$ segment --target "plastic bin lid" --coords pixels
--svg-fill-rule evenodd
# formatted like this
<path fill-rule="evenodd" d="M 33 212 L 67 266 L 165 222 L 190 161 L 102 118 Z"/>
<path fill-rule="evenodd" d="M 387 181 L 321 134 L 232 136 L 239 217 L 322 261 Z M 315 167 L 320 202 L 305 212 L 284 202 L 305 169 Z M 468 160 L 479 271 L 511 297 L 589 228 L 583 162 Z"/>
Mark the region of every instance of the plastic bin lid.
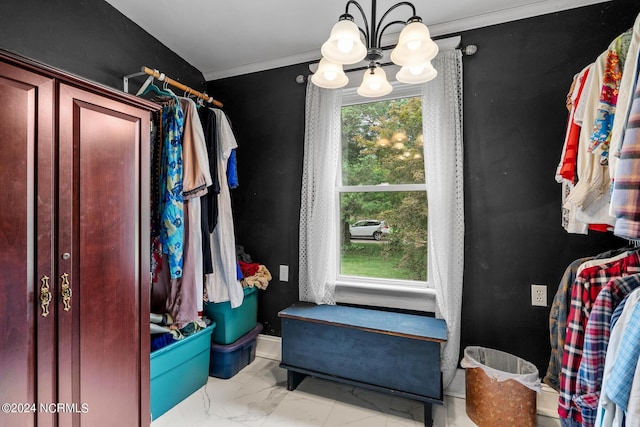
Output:
<path fill-rule="evenodd" d="M 211 349 L 220 352 L 231 352 L 236 350 L 239 348 L 244 346 L 251 341 L 256 338 L 258 334 L 262 331 L 263 327 L 262 323 L 257 323 L 256 327 L 251 330 L 231 344 L 225 345 L 213 343 L 212 342 Z"/>

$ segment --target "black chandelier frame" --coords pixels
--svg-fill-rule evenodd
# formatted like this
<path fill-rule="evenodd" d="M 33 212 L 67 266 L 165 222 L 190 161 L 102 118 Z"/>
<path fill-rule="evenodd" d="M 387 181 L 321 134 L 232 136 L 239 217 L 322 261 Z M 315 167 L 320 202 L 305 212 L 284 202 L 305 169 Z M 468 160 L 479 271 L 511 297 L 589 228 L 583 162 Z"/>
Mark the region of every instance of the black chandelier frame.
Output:
<path fill-rule="evenodd" d="M 390 26 L 397 25 L 407 25 L 413 22 L 422 22 L 422 19 L 416 15 L 416 8 L 412 3 L 407 1 L 399 2 L 390 7 L 382 16 L 380 20 L 376 22 L 377 10 L 377 0 L 371 0 L 371 26 L 367 19 L 366 14 L 362 6 L 355 0 L 349 0 L 346 4 L 345 9 L 345 13 L 340 16 L 339 21 L 344 20 L 349 20 L 355 23 L 354 16 L 349 13 L 349 7 L 352 5 L 358 9 L 365 24 L 365 30 L 356 24 L 360 32 L 364 36 L 367 49 L 367 56 L 365 57 L 369 62 L 368 68 L 372 70 L 377 66 L 381 65 L 379 62 L 383 56 L 381 43 L 383 34 Z M 391 21 L 381 28 L 382 25 L 391 12 L 403 6 L 411 7 L 412 13 L 411 17 L 405 21 L 397 20 Z"/>

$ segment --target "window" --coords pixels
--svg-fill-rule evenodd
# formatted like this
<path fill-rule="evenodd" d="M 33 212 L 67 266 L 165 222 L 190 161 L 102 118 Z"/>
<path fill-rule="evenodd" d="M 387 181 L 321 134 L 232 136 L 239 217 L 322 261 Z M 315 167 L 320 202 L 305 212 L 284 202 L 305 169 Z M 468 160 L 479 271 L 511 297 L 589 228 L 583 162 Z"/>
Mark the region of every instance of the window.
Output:
<path fill-rule="evenodd" d="M 336 239 L 339 246 L 338 275 L 336 295 L 338 301 L 369 305 L 382 305 L 403 308 L 425 309 L 401 301 L 403 297 L 415 300 L 415 294 L 430 294 L 427 281 L 427 220 L 428 214 L 423 153 L 421 96 L 419 87 L 408 85 L 394 88 L 395 98 L 367 99 L 345 92 L 341 114 L 342 130 L 341 168 L 339 168 L 336 191 L 341 225 Z"/>

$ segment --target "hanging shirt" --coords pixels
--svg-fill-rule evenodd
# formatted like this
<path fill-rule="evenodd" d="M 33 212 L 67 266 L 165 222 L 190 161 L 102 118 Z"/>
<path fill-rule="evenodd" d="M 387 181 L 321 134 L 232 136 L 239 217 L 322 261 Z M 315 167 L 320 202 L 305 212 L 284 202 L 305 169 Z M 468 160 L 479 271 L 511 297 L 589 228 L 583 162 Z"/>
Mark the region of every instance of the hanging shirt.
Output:
<path fill-rule="evenodd" d="M 568 233 L 587 234 L 587 224 L 581 222 L 576 219 L 576 215 L 577 209 L 574 205 L 567 203 L 567 201 L 576 184 L 577 170 L 577 161 L 582 115 L 584 109 L 580 108 L 585 102 L 582 98 L 583 90 L 588 80 L 589 74 L 593 65 L 591 64 L 582 70 L 574 80 L 573 91 L 571 95 L 571 108 L 569 116 L 561 160 L 556 171 L 556 181 L 562 184 L 562 226 Z"/>
<path fill-rule="evenodd" d="M 207 188 L 211 186 L 212 182 L 205 138 L 203 128 L 197 111 L 197 107 L 194 101 L 188 98 L 179 98 L 180 104 L 184 114 L 184 129 L 182 142 L 183 148 L 183 195 L 184 199 L 190 199 L 202 196 L 207 193 Z"/>
<path fill-rule="evenodd" d="M 622 299 L 636 288 L 640 287 L 640 275 L 635 275 L 617 278 L 605 285 L 596 298 L 589 316 L 585 332 L 583 351 L 577 378 L 577 392 L 574 400 L 580 408 L 583 427 L 593 427 L 595 423 L 604 369 L 607 346 L 609 341 L 611 317 L 613 312 Z"/>
<path fill-rule="evenodd" d="M 640 158 L 638 154 L 640 150 L 640 84 L 636 83 L 635 91 L 628 121 L 620 154 L 620 159 L 618 163 L 611 200 L 612 208 L 617 219 L 615 227 L 614 234 L 620 237 L 633 240 L 640 239 Z"/>
<path fill-rule="evenodd" d="M 562 354 L 564 346 L 566 330 L 566 325 L 569 309 L 569 304 L 571 297 L 571 289 L 576 277 L 579 266 L 591 258 L 581 258 L 572 262 L 566 269 L 560 282 L 550 310 L 549 321 L 551 353 L 546 375 L 542 381 L 557 391 L 560 389 L 559 379 L 562 363 Z"/>
<path fill-rule="evenodd" d="M 551 353 L 546 375 L 543 380 L 548 385 L 558 392 L 560 388 L 560 375 L 562 367 L 562 360 L 566 335 L 567 319 L 569 314 L 572 290 L 573 285 L 577 276 L 586 268 L 599 266 L 619 260 L 631 254 L 626 247 L 622 249 L 612 250 L 601 253 L 594 257 L 587 257 L 576 260 L 567 267 L 558 287 L 551 306 L 549 320 Z"/>
<path fill-rule="evenodd" d="M 216 115 L 212 109 L 208 108 L 202 108 L 198 111 L 204 132 L 207 149 L 207 155 L 209 160 L 210 174 L 213 182 L 211 186 L 208 190 L 207 199 L 202 205 L 207 207 L 206 214 L 206 220 L 209 234 L 213 231 L 217 223 L 218 213 L 218 196 L 220 192 L 220 185 L 218 169 L 219 164 L 218 157 L 218 137 Z"/>
<path fill-rule="evenodd" d="M 640 50 L 640 13 L 636 18 L 632 30 L 632 35 L 627 54 L 627 59 L 624 65 L 620 82 L 616 109 L 616 113 L 614 117 L 611 131 L 609 165 L 610 180 L 614 182 L 618 160 L 624 134 L 624 130 L 631 105 L 634 90 L 636 71 L 638 67 L 638 54 Z M 615 216 L 613 210 L 610 210 L 610 215 Z"/>
<path fill-rule="evenodd" d="M 236 150 L 234 149 L 231 153 L 228 163 L 228 168 L 227 173 L 229 188 L 234 189 L 239 186 L 237 170 L 237 163 Z"/>
<path fill-rule="evenodd" d="M 210 175 L 212 179 L 212 184 L 207 190 L 207 194 L 201 197 L 201 225 L 203 236 L 203 275 L 213 274 L 213 268 L 211 247 L 210 234 L 214 229 L 217 221 L 218 211 L 218 196 L 220 192 L 220 187 L 218 179 L 218 168 L 217 153 L 218 149 L 217 140 L 217 128 L 215 114 L 210 108 L 200 108 L 198 112 L 204 132 Z"/>
<path fill-rule="evenodd" d="M 237 269 L 235 236 L 232 212 L 230 192 L 226 177 L 228 161 L 233 149 L 237 147 L 237 143 L 225 114 L 220 110 L 214 109 L 217 124 L 218 154 L 217 158 L 218 164 L 218 177 L 220 185 L 219 204 L 217 225 L 211 234 L 211 244 L 213 267 L 213 274 L 207 275 L 206 282 L 208 300 L 215 303 L 229 301 L 232 308 L 235 308 L 242 304 L 244 295 L 242 286 L 237 278 Z"/>
<path fill-rule="evenodd" d="M 184 225 L 185 233 L 185 241 L 183 255 L 183 275 L 179 278 L 171 278 L 166 304 L 166 311 L 171 314 L 177 327 L 181 329 L 188 324 L 199 319 L 199 313 L 202 309 L 203 285 L 201 246 L 200 222 L 193 222 L 194 214 L 199 220 L 200 209 L 199 198 L 184 201 L 184 209 L 186 220 Z"/>
<path fill-rule="evenodd" d="M 623 299 L 614 312 L 612 319 L 610 338 L 606 353 L 602 384 L 600 397 L 596 420 L 596 426 L 601 427 L 623 427 L 624 412 L 628 408 L 623 408 L 614 402 L 609 398 L 610 390 L 609 382 L 618 382 L 611 387 L 626 387 L 626 379 L 618 376 L 612 376 L 613 368 L 617 366 L 620 347 L 628 326 L 633 324 L 631 322 L 631 316 L 634 311 L 634 307 L 640 308 L 640 289 L 638 288 Z M 631 369 L 629 372 L 625 372 L 625 376 L 629 374 L 633 375 L 635 369 Z M 636 323 L 635 327 L 640 329 L 640 325 Z M 617 321 L 613 322 L 617 312 Z M 637 317 L 636 322 L 640 321 L 640 317 Z M 624 303 L 625 308 L 621 309 Z M 622 389 L 617 390 L 619 393 Z"/>
<path fill-rule="evenodd" d="M 160 190 L 162 196 L 161 203 L 161 230 L 160 239 L 163 252 L 168 255 L 168 261 L 171 278 L 177 278 L 182 276 L 184 229 L 184 215 L 182 185 L 183 162 L 182 155 L 182 138 L 184 118 L 182 109 L 176 101 L 167 103 L 163 109 L 162 118 L 163 150 L 161 167 Z"/>
<path fill-rule="evenodd" d="M 569 115 L 561 159 L 556 171 L 556 181 L 559 183 L 565 181 L 575 185 L 576 179 L 576 168 L 578 145 L 581 125 L 575 122 L 575 118 L 576 112 L 581 99 L 586 81 L 592 65 L 588 65 L 574 78 L 573 90 L 571 94 L 571 109 Z"/>
<path fill-rule="evenodd" d="M 615 44 L 615 40 L 610 45 L 609 49 L 601 54 L 594 63 L 594 67 L 589 74 L 585 88 L 586 92 L 586 98 L 584 114 L 582 118 L 582 126 L 583 130 L 580 134 L 577 165 L 578 181 L 566 200 L 564 207 L 575 212 L 575 218 L 579 221 L 586 224 L 606 224 L 601 228 L 606 229 L 606 225 L 614 225 L 616 219 L 609 215 L 609 205 L 610 183 L 607 166 L 601 164 L 597 158 L 589 150 L 593 128 L 600 103 L 600 97 L 608 53 Z"/>
<path fill-rule="evenodd" d="M 573 399 L 577 392 L 577 377 L 580 366 L 584 341 L 584 333 L 591 309 L 601 289 L 610 281 L 621 276 L 640 273 L 640 255 L 636 251 L 625 258 L 606 264 L 585 269 L 577 276 L 572 288 L 570 309 L 568 317 L 560 380 L 560 392 L 558 410 L 560 417 L 573 419 L 581 423 L 581 413 Z"/>
<path fill-rule="evenodd" d="M 186 98 L 178 98 L 184 114 L 182 146 L 183 158 L 184 231 L 183 252 L 183 273 L 181 277 L 171 279 L 170 292 L 167 302 L 167 308 L 174 318 L 176 324 L 180 328 L 191 322 L 198 320 L 203 308 L 203 294 L 204 284 L 201 217 L 200 197 L 207 193 L 207 188 L 211 183 L 203 129 L 197 113 L 197 107 L 193 100 Z"/>
<path fill-rule="evenodd" d="M 590 145 L 588 151 L 599 156 L 599 161 L 601 165 L 608 165 L 609 151 L 611 136 L 611 131 L 617 104 L 619 89 L 622 77 L 622 72 L 631 39 L 631 29 L 617 38 L 608 50 L 604 72 L 599 104 L 596 114 Z"/>
<path fill-rule="evenodd" d="M 624 331 L 618 357 L 615 364 L 612 369 L 611 376 L 607 389 L 607 393 L 612 401 L 626 411 L 628 406 L 632 382 L 633 384 L 635 368 L 638 364 L 640 353 L 640 304 L 633 304 L 630 308 L 632 312 Z"/>

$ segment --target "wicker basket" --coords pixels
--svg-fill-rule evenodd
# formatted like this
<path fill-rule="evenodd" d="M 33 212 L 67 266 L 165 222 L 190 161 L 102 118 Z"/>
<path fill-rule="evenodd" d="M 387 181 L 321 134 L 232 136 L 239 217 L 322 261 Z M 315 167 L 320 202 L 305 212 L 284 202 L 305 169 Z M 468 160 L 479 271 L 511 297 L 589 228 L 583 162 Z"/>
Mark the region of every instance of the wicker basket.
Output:
<path fill-rule="evenodd" d="M 473 348 L 468 353 L 465 349 L 465 358 L 473 357 L 480 351 L 483 357 L 474 359 L 476 365 L 490 363 L 486 367 L 466 367 L 465 372 L 466 400 L 466 412 L 470 419 L 480 427 L 533 427 L 537 426 L 536 390 L 523 384 L 538 374 L 537 368 L 532 364 L 514 356 L 494 350 Z M 499 379 L 494 378 L 499 366 L 491 366 L 490 362 L 498 360 L 509 367 Z M 519 373 L 523 374 L 523 381 L 518 381 Z M 505 375 L 513 378 L 505 379 Z M 514 370 L 512 366 L 518 366 Z"/>

